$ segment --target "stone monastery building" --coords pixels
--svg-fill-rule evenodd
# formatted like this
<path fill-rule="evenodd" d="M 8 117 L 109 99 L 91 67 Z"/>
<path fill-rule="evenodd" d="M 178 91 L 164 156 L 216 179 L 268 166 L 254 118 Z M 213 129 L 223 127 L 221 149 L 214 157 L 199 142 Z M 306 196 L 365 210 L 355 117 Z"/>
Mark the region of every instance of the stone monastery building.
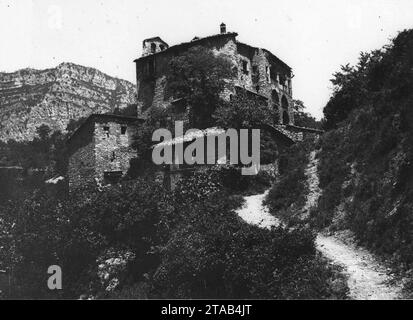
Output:
<path fill-rule="evenodd" d="M 137 118 L 106 114 L 102 115 L 95 114 L 90 116 L 87 120 L 68 140 L 69 158 L 68 176 L 70 189 L 88 185 L 103 185 L 115 182 L 128 172 L 130 160 L 136 156 L 136 151 L 131 147 L 133 135 L 151 107 L 173 107 L 174 112 L 181 113 L 188 109 L 183 99 L 176 99 L 167 92 L 166 74 L 169 61 L 174 57 L 195 46 L 202 46 L 211 50 L 217 55 L 224 55 L 232 62 L 235 73 L 234 79 L 229 79 L 229 86 L 222 94 L 224 99 L 229 100 L 241 90 L 258 97 L 267 104 L 278 110 L 280 117 L 279 124 L 274 124 L 274 130 L 284 140 L 293 142 L 302 137 L 302 133 L 296 132 L 298 128 L 293 125 L 292 98 L 292 69 L 284 62 L 268 50 L 251 46 L 237 41 L 237 32 L 227 32 L 225 24 L 221 23 L 220 28 L 220 33 L 202 38 L 195 37 L 188 42 L 170 46 L 159 37 L 150 38 L 143 41 L 143 47 L 142 56 L 134 61 L 136 66 L 137 94 Z"/>
<path fill-rule="evenodd" d="M 213 51 L 216 55 L 220 54 L 228 58 L 232 63 L 237 72 L 235 77 L 230 80 L 230 88 L 224 94 L 224 98 L 228 99 L 239 90 L 245 90 L 264 99 L 279 111 L 281 124 L 293 124 L 292 101 L 292 71 L 290 67 L 268 50 L 251 46 L 237 41 L 237 32 L 226 32 L 226 26 L 222 22 L 219 34 L 201 38 L 195 37 L 192 41 L 176 45 L 170 46 L 159 37 L 150 38 L 143 41 L 143 53 L 141 57 L 135 60 L 136 66 L 138 101 L 138 114 L 144 116 L 146 111 L 152 107 L 170 106 L 176 104 L 178 109 L 183 107 L 178 105 L 182 100 L 170 96 L 166 89 L 166 76 L 169 61 L 174 57 L 195 46 L 203 46 Z"/>

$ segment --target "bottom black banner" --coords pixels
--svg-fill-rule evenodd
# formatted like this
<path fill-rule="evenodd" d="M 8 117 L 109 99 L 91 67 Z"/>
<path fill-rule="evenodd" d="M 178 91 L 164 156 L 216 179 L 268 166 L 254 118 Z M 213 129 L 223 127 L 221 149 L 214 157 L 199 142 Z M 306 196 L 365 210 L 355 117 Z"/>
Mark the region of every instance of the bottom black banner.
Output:
<path fill-rule="evenodd" d="M 319 319 L 329 319 L 338 316 L 351 318 L 362 313 L 359 311 L 373 312 L 380 312 L 382 316 L 387 312 L 402 311 L 402 307 L 408 307 L 408 301 L 383 301 L 321 300 L 86 300 L 82 301 L 66 300 L 44 300 L 38 301 L 27 300 L 23 301 L 0 301 L 0 309 L 5 312 L 6 307 L 10 307 L 10 311 L 15 315 L 21 311 L 30 311 L 32 317 L 36 311 L 37 307 L 45 319 L 50 315 L 55 319 L 59 319 L 61 313 L 65 317 L 84 315 L 89 313 L 94 316 L 102 314 L 106 317 L 118 319 L 123 316 L 134 319 L 215 319 L 286 319 L 300 317 L 300 318 L 313 316 Z M 58 313 L 50 312 L 44 313 L 44 311 L 57 306 Z M 27 304 L 28 308 L 20 307 Z"/>

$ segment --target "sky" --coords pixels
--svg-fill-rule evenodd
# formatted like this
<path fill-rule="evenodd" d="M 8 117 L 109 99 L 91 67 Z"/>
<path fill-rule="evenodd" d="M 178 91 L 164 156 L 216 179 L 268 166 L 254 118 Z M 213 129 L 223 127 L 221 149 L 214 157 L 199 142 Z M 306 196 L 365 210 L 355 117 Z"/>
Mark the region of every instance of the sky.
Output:
<path fill-rule="evenodd" d="M 39 69 L 54 67 L 62 62 L 70 62 L 96 68 L 110 75 L 128 80 L 135 83 L 135 70 L 133 60 L 141 55 L 142 39 L 159 36 L 170 45 L 189 41 L 195 36 L 201 37 L 219 33 L 219 24 L 225 21 L 228 31 L 237 32 L 239 41 L 268 49 L 292 67 L 295 76 L 293 80 L 293 98 L 302 100 L 311 114 L 318 118 L 322 117 L 322 110 L 331 95 L 331 75 L 346 63 L 355 64 L 360 53 L 382 47 L 401 30 L 413 27 L 413 0 L 218 0 L 36 0 L 0 0 L 0 71 L 9 72 L 28 67 Z"/>

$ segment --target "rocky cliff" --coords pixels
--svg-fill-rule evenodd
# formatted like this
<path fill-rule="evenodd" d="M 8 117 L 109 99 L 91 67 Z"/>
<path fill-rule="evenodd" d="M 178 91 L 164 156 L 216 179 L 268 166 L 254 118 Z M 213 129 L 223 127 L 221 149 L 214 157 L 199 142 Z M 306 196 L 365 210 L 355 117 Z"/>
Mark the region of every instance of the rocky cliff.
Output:
<path fill-rule="evenodd" d="M 0 73 L 0 140 L 5 141 L 9 139 L 22 140 L 31 140 L 35 135 L 37 127 L 44 124 L 55 130 L 65 131 L 67 125 L 71 119 L 76 120 L 94 113 L 102 113 L 113 112 L 115 108 L 121 109 L 135 102 L 135 87 L 132 83 L 109 76 L 95 69 L 69 63 L 63 63 L 54 68 L 44 70 L 24 69 L 11 73 Z"/>

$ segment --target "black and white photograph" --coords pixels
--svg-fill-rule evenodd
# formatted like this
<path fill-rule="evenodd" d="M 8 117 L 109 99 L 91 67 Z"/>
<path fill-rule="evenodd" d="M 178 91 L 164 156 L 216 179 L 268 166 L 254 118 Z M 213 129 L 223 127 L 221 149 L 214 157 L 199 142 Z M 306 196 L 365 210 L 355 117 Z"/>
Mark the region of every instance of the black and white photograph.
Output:
<path fill-rule="evenodd" d="M 0 0 L 0 253 L 0 300 L 134 300 L 138 303 L 157 301 L 147 319 L 184 319 L 216 316 L 247 319 L 260 311 L 257 302 L 276 303 L 281 300 L 409 300 L 413 298 L 413 1 L 409 0 L 153 0 Z"/>

